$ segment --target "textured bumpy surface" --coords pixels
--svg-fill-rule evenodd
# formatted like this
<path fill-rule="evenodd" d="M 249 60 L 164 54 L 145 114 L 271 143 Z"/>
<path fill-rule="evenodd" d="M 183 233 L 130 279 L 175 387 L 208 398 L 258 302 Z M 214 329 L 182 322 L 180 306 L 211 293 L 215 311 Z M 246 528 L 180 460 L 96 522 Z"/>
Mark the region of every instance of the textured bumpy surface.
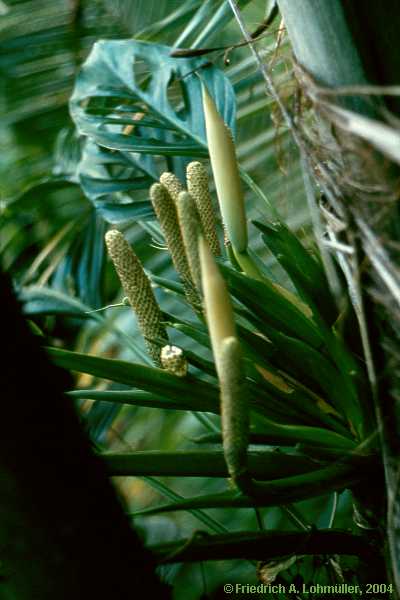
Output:
<path fill-rule="evenodd" d="M 236 481 L 247 473 L 247 455 L 249 422 L 247 400 L 245 392 L 244 377 L 240 344 L 236 337 L 228 337 L 221 342 L 219 353 L 219 377 L 221 397 L 221 412 L 224 453 L 230 475 Z"/>
<path fill-rule="evenodd" d="M 207 171 L 201 163 L 196 161 L 190 163 L 187 167 L 187 181 L 188 191 L 194 199 L 196 204 L 206 238 L 214 255 L 221 255 L 220 246 L 217 235 L 215 222 L 214 211 L 211 196 L 209 191 Z"/>
<path fill-rule="evenodd" d="M 200 290 L 201 284 L 201 273 L 198 249 L 198 243 L 199 237 L 202 232 L 200 217 L 193 197 L 187 192 L 181 192 L 178 197 L 177 206 L 179 222 L 185 249 L 188 262 L 192 278 L 198 290 Z"/>
<path fill-rule="evenodd" d="M 184 187 L 179 178 L 172 173 L 168 172 L 164 172 L 160 178 L 160 182 L 167 190 L 174 202 L 176 203 L 179 195 L 183 190 L 184 192 Z"/>
<path fill-rule="evenodd" d="M 168 341 L 166 330 L 161 321 L 161 313 L 148 279 L 139 260 L 120 231 L 112 230 L 106 233 L 105 239 L 109 255 L 115 267 L 125 293 L 131 305 L 137 316 L 139 326 L 144 337 L 148 351 L 155 365 L 161 367 L 160 354 L 160 344 L 152 340 L 163 340 Z"/>
<path fill-rule="evenodd" d="M 179 225 L 176 206 L 168 191 L 164 185 L 155 183 L 150 190 L 150 197 L 162 231 L 164 235 L 175 268 L 181 277 L 183 282 L 186 297 L 191 304 L 196 307 L 201 305 L 201 300 L 193 284 L 189 266 Z"/>

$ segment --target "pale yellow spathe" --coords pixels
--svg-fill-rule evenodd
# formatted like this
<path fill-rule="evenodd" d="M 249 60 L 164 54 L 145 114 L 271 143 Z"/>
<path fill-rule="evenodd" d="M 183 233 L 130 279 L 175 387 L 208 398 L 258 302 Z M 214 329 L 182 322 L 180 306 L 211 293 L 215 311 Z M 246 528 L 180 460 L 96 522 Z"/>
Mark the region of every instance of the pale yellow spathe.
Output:
<path fill-rule="evenodd" d="M 241 252 L 246 250 L 248 241 L 247 226 L 244 204 L 244 200 L 234 145 L 231 133 L 229 129 L 218 112 L 214 102 L 203 83 L 202 85 L 203 105 L 209 154 L 221 213 L 229 238 L 236 251 Z"/>
<path fill-rule="evenodd" d="M 208 244 L 202 236 L 199 239 L 199 251 L 201 270 L 201 276 L 205 312 L 217 371 L 220 375 L 220 347 L 224 339 L 228 337 L 236 337 L 236 333 L 233 309 L 227 287 L 215 261 Z"/>

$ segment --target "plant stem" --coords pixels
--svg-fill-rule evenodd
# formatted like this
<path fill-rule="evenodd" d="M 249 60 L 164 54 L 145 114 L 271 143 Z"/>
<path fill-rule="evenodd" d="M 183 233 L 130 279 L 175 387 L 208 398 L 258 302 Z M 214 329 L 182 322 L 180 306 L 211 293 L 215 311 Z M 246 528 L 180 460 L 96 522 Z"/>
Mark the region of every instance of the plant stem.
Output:
<path fill-rule="evenodd" d="M 332 554 L 355 555 L 365 560 L 370 561 L 376 560 L 377 556 L 374 548 L 366 543 L 364 538 L 344 531 L 326 529 L 303 532 L 266 532 L 246 533 L 212 536 L 198 536 L 188 545 L 181 541 L 155 546 L 150 548 L 162 562 L 196 562 L 200 560 L 222 560 L 244 558 L 267 561 L 282 555 L 303 554 L 311 555 L 318 554 Z M 182 546 L 182 552 L 177 551 Z"/>

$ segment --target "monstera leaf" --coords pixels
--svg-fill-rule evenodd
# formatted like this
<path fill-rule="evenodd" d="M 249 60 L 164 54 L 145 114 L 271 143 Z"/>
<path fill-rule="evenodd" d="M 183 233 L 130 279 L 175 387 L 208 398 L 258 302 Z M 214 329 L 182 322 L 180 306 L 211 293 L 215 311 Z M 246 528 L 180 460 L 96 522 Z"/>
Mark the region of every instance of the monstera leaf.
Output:
<path fill-rule="evenodd" d="M 132 219 L 144 219 L 154 218 L 154 213 L 150 203 L 147 201 L 133 200 L 129 193 L 141 190 L 147 190 L 157 178 L 157 174 L 154 168 L 152 156 L 133 153 L 111 151 L 98 145 L 91 138 L 87 138 L 83 148 L 81 160 L 78 169 L 78 181 L 84 193 L 93 204 L 100 215 L 107 221 L 114 224 Z"/>
<path fill-rule="evenodd" d="M 149 188 L 164 170 L 171 170 L 183 177 L 185 164 L 192 158 L 207 156 L 207 152 L 201 95 L 201 78 L 205 82 L 226 122 L 234 130 L 235 116 L 235 101 L 231 84 L 221 71 L 199 58 L 183 59 L 170 58 L 170 47 L 138 41 L 101 41 L 96 44 L 78 76 L 70 105 L 71 113 L 80 133 L 87 136 L 79 169 L 79 180 L 83 190 L 106 220 L 115 223 L 134 218 L 145 219 L 154 216 L 146 195 L 133 202 L 130 192 Z"/>
<path fill-rule="evenodd" d="M 100 145 L 113 150 L 157 155 L 199 157 L 207 155 L 201 96 L 201 78 L 206 84 L 226 122 L 233 128 L 234 122 L 234 97 L 232 87 L 221 71 L 212 66 L 207 66 L 202 58 L 170 58 L 170 47 L 132 40 L 124 41 L 101 41 L 95 44 L 78 77 L 70 105 L 72 116 L 81 133 L 91 137 Z"/>

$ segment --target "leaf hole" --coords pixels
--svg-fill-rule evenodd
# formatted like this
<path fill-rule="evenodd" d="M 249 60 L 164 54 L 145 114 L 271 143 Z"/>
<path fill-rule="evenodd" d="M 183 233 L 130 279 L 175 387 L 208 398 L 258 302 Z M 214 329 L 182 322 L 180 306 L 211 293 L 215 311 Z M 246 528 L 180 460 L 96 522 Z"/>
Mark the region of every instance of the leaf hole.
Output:
<path fill-rule="evenodd" d="M 152 68 L 150 63 L 145 59 L 141 57 L 135 57 L 133 64 L 133 71 L 134 79 L 136 86 L 140 88 L 141 91 L 145 92 L 148 90 L 152 77 Z"/>
<path fill-rule="evenodd" d="M 181 80 L 179 79 L 173 74 L 168 84 L 167 91 L 167 98 L 170 105 L 173 110 L 178 118 L 184 119 L 187 112 L 187 97 L 185 89 Z"/>

